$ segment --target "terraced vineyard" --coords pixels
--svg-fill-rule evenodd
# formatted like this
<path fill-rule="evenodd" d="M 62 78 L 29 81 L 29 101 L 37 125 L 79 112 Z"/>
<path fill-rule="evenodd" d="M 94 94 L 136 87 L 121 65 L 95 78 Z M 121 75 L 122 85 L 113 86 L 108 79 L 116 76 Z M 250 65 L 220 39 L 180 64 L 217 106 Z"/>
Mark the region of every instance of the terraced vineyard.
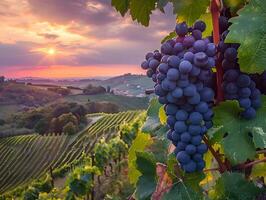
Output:
<path fill-rule="evenodd" d="M 58 136 L 52 135 L 48 136 L 32 135 L 9 137 L 0 139 L 0 195 L 15 188 L 27 184 L 32 180 L 40 177 L 46 173 L 50 168 L 55 169 L 72 162 L 80 158 L 83 152 L 88 153 L 91 151 L 95 143 L 102 137 L 110 138 L 116 134 L 121 124 L 131 122 L 142 112 L 138 111 L 130 111 L 126 112 L 122 112 L 117 114 L 104 114 L 103 117 L 91 125 L 88 129 L 77 136 L 68 136 L 64 135 Z"/>

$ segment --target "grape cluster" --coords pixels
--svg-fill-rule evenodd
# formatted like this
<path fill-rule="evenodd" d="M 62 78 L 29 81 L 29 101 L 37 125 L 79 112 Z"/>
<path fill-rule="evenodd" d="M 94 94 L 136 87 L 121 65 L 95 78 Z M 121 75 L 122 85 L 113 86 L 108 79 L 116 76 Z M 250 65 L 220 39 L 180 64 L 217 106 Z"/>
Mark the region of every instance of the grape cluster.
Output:
<path fill-rule="evenodd" d="M 212 69 L 215 65 L 216 46 L 210 42 L 210 38 L 202 38 L 202 33 L 206 28 L 206 24 L 198 19 L 192 27 L 188 27 L 185 22 L 177 24 L 175 30 L 178 36 L 174 39 L 169 40 L 162 44 L 161 49 L 161 55 L 158 50 L 146 55 L 146 59 L 141 65 L 143 69 L 147 70 L 147 76 L 152 78 L 155 83 L 155 93 L 158 97 L 159 102 L 163 104 L 167 117 L 167 123 L 169 130 L 166 137 L 176 146 L 175 151 L 176 157 L 184 171 L 188 173 L 200 171 L 205 167 L 205 163 L 203 159 L 203 155 L 207 150 L 207 146 L 202 142 L 204 134 L 212 127 L 212 119 L 214 114 L 212 108 L 215 94 L 212 88 L 213 78 L 213 74 Z"/>
<path fill-rule="evenodd" d="M 244 109 L 244 110 L 241 114 L 242 117 L 246 119 L 251 119 L 255 118 L 256 114 L 256 110 L 261 106 L 261 95 L 260 91 L 256 87 L 256 85 L 249 75 L 242 72 L 240 70 L 237 57 L 237 49 L 239 48 L 239 44 L 225 43 L 225 39 L 229 31 L 228 30 L 230 24 L 227 17 L 225 15 L 221 15 L 219 19 L 220 33 L 221 34 L 220 41 L 218 45 L 219 56 L 218 57 L 218 62 L 222 62 L 222 67 L 224 72 L 223 79 L 223 84 L 224 96 L 226 100 L 238 100 L 240 107 Z"/>

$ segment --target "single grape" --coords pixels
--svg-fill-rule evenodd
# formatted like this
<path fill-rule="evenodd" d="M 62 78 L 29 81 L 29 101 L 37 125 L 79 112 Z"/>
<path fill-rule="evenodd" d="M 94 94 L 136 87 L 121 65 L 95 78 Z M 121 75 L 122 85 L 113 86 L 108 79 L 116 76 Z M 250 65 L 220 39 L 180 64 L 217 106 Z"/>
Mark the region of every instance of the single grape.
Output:
<path fill-rule="evenodd" d="M 199 31 L 204 32 L 206 28 L 206 26 L 205 22 L 204 22 L 201 20 L 197 20 L 194 24 L 193 26 L 194 30 L 201 30 Z"/>
<path fill-rule="evenodd" d="M 191 135 L 187 132 L 185 132 L 181 134 L 180 139 L 182 142 L 186 143 L 190 142 L 191 138 Z"/>
<path fill-rule="evenodd" d="M 197 125 L 190 125 L 189 124 L 188 131 L 192 136 L 200 135 L 201 131 L 201 126 Z"/>
<path fill-rule="evenodd" d="M 244 118 L 247 119 L 252 119 L 256 117 L 256 110 L 254 108 L 250 107 L 241 113 Z"/>
<path fill-rule="evenodd" d="M 192 84 L 188 85 L 188 86 L 184 88 L 183 93 L 184 91 L 184 95 L 189 97 L 194 96 L 197 92 L 197 91 L 196 87 Z"/>
<path fill-rule="evenodd" d="M 201 154 L 202 154 L 206 153 L 208 149 L 206 145 L 207 144 L 203 144 L 203 143 L 197 146 L 197 152 Z"/>
<path fill-rule="evenodd" d="M 185 36 L 188 32 L 188 28 L 186 23 L 184 22 L 177 24 L 175 30 L 178 36 Z"/>
<path fill-rule="evenodd" d="M 180 121 L 184 121 L 187 120 L 188 116 L 188 113 L 184 110 L 178 110 L 176 113 L 176 120 Z"/>
<path fill-rule="evenodd" d="M 201 142 L 202 140 L 202 136 L 198 135 L 197 136 L 193 136 L 191 139 L 191 144 L 196 145 L 194 146 L 198 146 Z"/>
<path fill-rule="evenodd" d="M 181 73 L 185 74 L 189 73 L 192 69 L 192 65 L 189 61 L 185 60 L 181 62 L 179 66 L 179 69 Z"/>
<path fill-rule="evenodd" d="M 181 133 L 187 131 L 187 124 L 186 126 L 185 122 L 181 121 L 177 121 L 175 124 L 174 129 L 177 133 Z"/>
<path fill-rule="evenodd" d="M 193 47 L 196 52 L 204 52 L 205 51 L 207 46 L 206 47 L 206 43 L 202 40 L 198 40 L 194 43 Z"/>
<path fill-rule="evenodd" d="M 202 113 L 201 115 L 199 112 L 193 112 L 189 115 L 189 119 L 188 119 L 191 124 L 196 125 L 200 125 L 203 119 Z"/>
<path fill-rule="evenodd" d="M 178 68 L 179 64 L 180 64 L 180 60 L 178 56 L 176 56 L 172 55 L 174 56 L 169 56 L 167 60 L 169 66 L 176 68 Z"/>
<path fill-rule="evenodd" d="M 165 63 L 161 63 L 158 67 L 158 71 L 164 74 L 166 74 L 168 72 L 169 66 Z"/>
<path fill-rule="evenodd" d="M 200 91 L 200 97 L 202 101 L 209 102 L 213 101 L 214 97 L 214 95 L 215 95 L 213 90 L 210 88 L 205 87 L 205 88 L 202 89 L 202 91 Z"/>
<path fill-rule="evenodd" d="M 185 164 L 183 168 L 185 172 L 190 173 L 195 172 L 197 167 L 196 163 L 193 161 L 188 162 L 190 163 Z"/>
<path fill-rule="evenodd" d="M 167 75 L 167 79 L 171 81 L 175 81 L 178 80 L 179 76 L 179 71 L 177 69 L 173 68 L 172 68 L 168 70 Z"/>
<path fill-rule="evenodd" d="M 167 79 L 165 79 L 164 81 L 163 79 L 161 86 L 162 84 L 162 89 L 166 91 L 171 91 L 175 89 L 176 87 L 176 83 Z"/>
<path fill-rule="evenodd" d="M 241 98 L 240 100 L 239 98 L 239 103 L 240 107 L 247 109 L 248 108 L 251 106 L 251 102 L 249 98 Z"/>
<path fill-rule="evenodd" d="M 202 114 L 207 112 L 209 109 L 209 107 L 207 103 L 205 102 L 200 102 L 197 106 L 196 104 L 195 110 L 200 113 L 202 113 Z"/>
<path fill-rule="evenodd" d="M 190 162 L 191 160 L 189 155 L 184 151 L 180 151 L 179 153 L 178 151 L 176 158 L 177 156 L 177 160 L 181 163 L 185 164 Z"/>
<path fill-rule="evenodd" d="M 186 153 L 190 155 L 192 155 L 196 153 L 197 149 L 194 145 L 190 144 L 188 144 L 185 149 Z"/>
<path fill-rule="evenodd" d="M 175 90 L 172 91 L 172 96 L 176 98 L 179 98 L 183 96 L 183 90 L 181 88 L 177 87 L 176 86 Z"/>
<path fill-rule="evenodd" d="M 178 110 L 178 107 L 176 105 L 172 104 L 169 104 L 165 106 L 165 111 L 167 115 L 175 115 Z"/>
<path fill-rule="evenodd" d="M 186 36 L 184 39 L 183 43 L 184 47 L 188 48 L 192 47 L 195 41 L 195 38 L 193 36 L 189 35 L 190 36 Z"/>
<path fill-rule="evenodd" d="M 242 74 L 238 77 L 237 82 L 238 87 L 248 87 L 250 84 L 251 80 L 249 76 L 244 74 Z"/>

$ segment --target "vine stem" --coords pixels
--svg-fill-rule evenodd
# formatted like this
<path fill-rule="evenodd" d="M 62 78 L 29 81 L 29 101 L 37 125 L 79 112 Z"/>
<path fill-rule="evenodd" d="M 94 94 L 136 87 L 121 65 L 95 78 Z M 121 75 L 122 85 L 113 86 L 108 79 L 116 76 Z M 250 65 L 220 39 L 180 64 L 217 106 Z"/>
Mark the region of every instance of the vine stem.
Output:
<path fill-rule="evenodd" d="M 219 171 L 222 173 L 226 171 L 227 169 L 226 165 L 225 165 L 221 159 L 219 154 L 213 149 L 212 144 L 211 146 L 208 139 L 205 135 L 203 138 L 203 140 L 208 147 L 208 148 L 212 154 L 213 156 L 216 160 L 219 166 Z"/>
<path fill-rule="evenodd" d="M 258 160 L 253 161 L 246 164 L 241 165 L 239 168 L 241 169 L 245 169 L 253 166 L 260 163 L 265 162 L 266 162 L 266 156 L 265 158 Z"/>
<path fill-rule="evenodd" d="M 266 149 L 262 150 L 259 150 L 255 152 L 258 154 L 265 154 L 266 153 Z"/>
<path fill-rule="evenodd" d="M 220 38 L 219 23 L 220 9 L 221 5 L 219 0 L 211 0 L 211 3 L 210 8 L 212 16 L 213 32 L 213 38 L 214 44 L 218 45 Z M 217 89 L 216 104 L 220 104 L 219 103 L 224 100 L 224 96 L 222 88 L 222 84 L 223 72 L 221 64 L 222 63 L 218 60 L 216 63 L 216 83 Z"/>

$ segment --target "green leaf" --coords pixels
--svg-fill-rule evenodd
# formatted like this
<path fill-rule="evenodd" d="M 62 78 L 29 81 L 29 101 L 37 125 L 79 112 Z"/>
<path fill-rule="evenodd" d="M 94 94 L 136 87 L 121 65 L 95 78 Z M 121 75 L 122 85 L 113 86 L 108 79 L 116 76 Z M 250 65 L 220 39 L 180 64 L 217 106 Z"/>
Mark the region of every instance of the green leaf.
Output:
<path fill-rule="evenodd" d="M 170 32 L 166 37 L 164 37 L 161 41 L 161 43 L 167 42 L 166 41 L 174 38 L 178 36 L 177 35 L 175 31 Z"/>
<path fill-rule="evenodd" d="M 174 180 L 176 178 L 177 178 L 175 170 L 175 166 L 179 165 L 178 164 L 176 157 L 174 153 L 172 153 L 168 155 L 167 160 L 167 172 L 170 177 Z"/>
<path fill-rule="evenodd" d="M 208 137 L 211 144 L 215 144 L 217 142 L 221 141 L 224 135 L 224 132 L 222 130 L 223 126 L 217 126 L 219 127 L 214 127 L 210 128 L 207 132 Z"/>
<path fill-rule="evenodd" d="M 159 110 L 159 117 L 161 124 L 165 125 L 167 121 L 167 116 L 164 109 L 164 106 L 161 106 Z"/>
<path fill-rule="evenodd" d="M 255 119 L 251 120 L 246 120 L 240 117 L 239 112 L 242 111 L 237 102 L 235 101 L 227 101 L 222 103 L 218 106 L 214 108 L 215 115 L 213 121 L 215 126 L 222 126 L 222 129 L 218 132 L 228 133 L 228 135 L 224 138 L 220 136 L 219 137 L 221 140 L 221 145 L 227 158 L 234 164 L 244 162 L 248 159 L 254 159 L 255 155 L 255 151 L 257 147 L 262 146 L 264 142 L 258 141 L 262 139 L 265 140 L 266 128 L 266 120 L 265 116 L 266 108 L 266 98 L 264 95 L 262 98 L 263 103 L 262 104 L 263 106 L 257 111 L 257 115 Z M 253 134 L 253 140 L 250 136 L 249 133 Z M 258 133 L 258 129 L 260 130 L 259 135 Z"/>
<path fill-rule="evenodd" d="M 177 14 L 178 18 L 178 21 L 183 22 L 181 21 L 186 21 L 188 25 L 193 25 L 193 24 L 202 14 L 206 13 L 206 11 L 210 3 L 210 1 L 208 0 L 172 0 L 174 8 L 174 14 Z"/>
<path fill-rule="evenodd" d="M 169 129 L 166 125 L 161 127 L 160 126 L 160 130 L 159 128 L 158 130 L 154 132 L 155 133 L 151 135 L 153 136 L 157 136 L 155 137 L 161 140 L 165 140 L 168 141 L 167 137 L 166 139 L 166 134 Z"/>
<path fill-rule="evenodd" d="M 230 173 L 226 172 L 218 179 L 214 188 L 215 195 L 215 200 L 223 200 L 228 199 L 241 200 L 245 199 L 246 200 L 252 200 L 262 191 L 257 187 L 255 186 L 253 182 L 249 182 L 249 181 L 245 179 L 243 175 L 239 173 Z"/>
<path fill-rule="evenodd" d="M 120 13 L 123 17 L 127 12 L 129 8 L 130 2 L 130 0 L 112 0 L 111 5 L 112 3 L 113 8 L 114 6 L 115 8 L 119 13 L 120 11 Z"/>
<path fill-rule="evenodd" d="M 238 55 L 241 71 L 249 73 L 258 73 L 263 72 L 266 68 L 266 33 L 266 0 L 250 0 L 249 4 L 248 4 L 242 9 L 238 13 L 239 16 L 233 18 L 229 21 L 233 23 L 232 24 L 229 29 L 230 31 L 226 38 L 226 42 L 233 43 L 240 43 L 240 47 L 238 50 Z"/>
<path fill-rule="evenodd" d="M 133 20 L 137 20 L 140 23 L 145 26 L 147 26 L 149 25 L 150 15 L 151 15 L 153 10 L 155 10 L 156 2 L 156 0 L 144 0 L 146 1 L 138 0 L 131 0 L 130 9 L 130 13 L 132 17 Z"/>
<path fill-rule="evenodd" d="M 147 118 L 142 128 L 142 131 L 148 133 L 152 133 L 159 129 L 161 125 L 161 123 L 159 117 L 159 111 L 161 107 L 161 105 L 156 98 L 155 98 L 151 100 L 150 105 L 147 111 Z"/>
<path fill-rule="evenodd" d="M 182 182 L 177 182 L 179 183 L 174 183 L 173 187 L 166 193 L 163 196 L 162 200 L 202 200 L 203 198 L 202 194 L 200 193 L 195 192 L 195 191 L 188 187 Z"/>
<path fill-rule="evenodd" d="M 135 184 L 137 184 L 136 183 L 138 179 L 141 174 L 137 169 L 136 166 L 136 152 L 139 151 L 144 151 L 144 149 L 151 145 L 153 141 L 152 140 L 150 135 L 142 133 L 138 133 L 138 134 L 134 141 L 133 141 L 131 146 L 129 150 L 128 160 L 129 172 L 129 177 L 130 183 Z"/>
<path fill-rule="evenodd" d="M 266 148 L 266 134 L 261 127 L 253 127 L 250 129 L 253 134 L 253 141 L 254 143 L 256 148 L 258 148 L 262 149 Z"/>
<path fill-rule="evenodd" d="M 138 200 L 143 200 L 150 199 L 151 196 L 154 191 L 155 191 L 156 187 L 156 165 L 154 155 L 150 153 L 144 152 L 137 152 L 137 158 L 136 162 L 137 168 L 141 173 L 142 174 L 139 178 L 136 189 L 135 194 Z"/>
<path fill-rule="evenodd" d="M 255 165 L 253 165 L 250 177 L 254 179 L 257 179 L 259 177 L 263 177 L 265 182 L 266 180 L 266 164 L 264 161 L 263 163 L 259 163 Z M 259 159 L 263 159 L 264 157 L 265 156 L 261 155 L 260 154 Z"/>
<path fill-rule="evenodd" d="M 80 196 L 84 196 L 86 193 L 86 182 L 85 182 L 81 180 L 75 179 L 71 181 L 69 185 L 71 190 L 75 195 Z"/>
<path fill-rule="evenodd" d="M 200 192 L 202 192 L 202 189 L 199 184 L 203 179 L 204 181 L 205 175 L 203 172 L 196 172 L 194 173 L 185 173 L 184 176 L 184 183 L 195 191 Z"/>

